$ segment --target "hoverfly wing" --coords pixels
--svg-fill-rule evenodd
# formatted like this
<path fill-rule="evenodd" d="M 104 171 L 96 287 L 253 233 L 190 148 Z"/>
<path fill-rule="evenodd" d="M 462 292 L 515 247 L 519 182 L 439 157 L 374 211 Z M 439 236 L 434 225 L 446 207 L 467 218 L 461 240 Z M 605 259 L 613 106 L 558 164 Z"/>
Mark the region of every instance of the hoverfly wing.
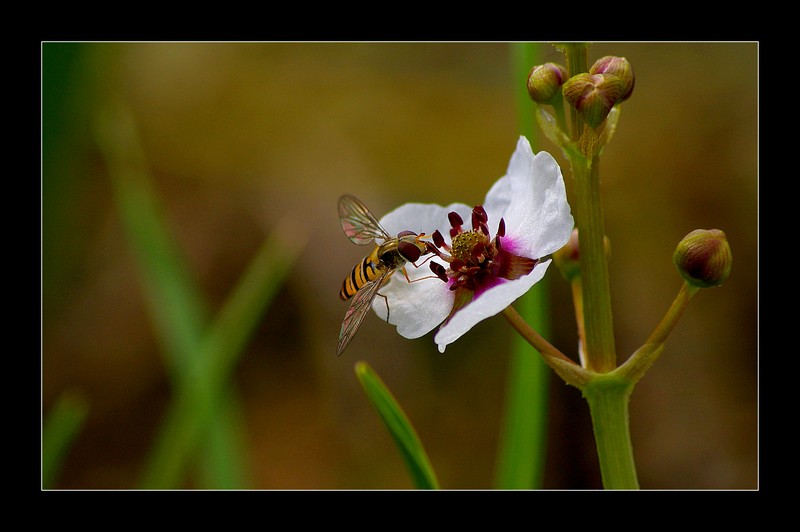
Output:
<path fill-rule="evenodd" d="M 363 245 L 373 242 L 376 238 L 385 240 L 391 237 L 383 228 L 378 221 L 366 206 L 357 197 L 350 195 L 344 195 L 339 198 L 338 209 L 339 215 L 343 230 L 349 239 L 356 244 Z"/>
<path fill-rule="evenodd" d="M 355 295 L 351 304 L 346 313 L 342 323 L 337 349 L 337 356 L 341 355 L 355 335 L 363 320 L 372 306 L 372 302 L 377 295 L 379 290 L 383 285 L 392 272 L 387 270 L 378 277 L 363 286 Z"/>

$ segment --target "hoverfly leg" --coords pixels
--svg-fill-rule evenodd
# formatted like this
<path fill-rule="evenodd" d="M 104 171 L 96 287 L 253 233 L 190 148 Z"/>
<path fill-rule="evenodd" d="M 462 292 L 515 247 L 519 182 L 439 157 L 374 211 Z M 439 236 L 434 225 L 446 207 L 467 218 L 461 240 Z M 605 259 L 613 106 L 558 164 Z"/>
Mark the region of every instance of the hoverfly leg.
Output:
<path fill-rule="evenodd" d="M 378 293 L 376 295 L 383 298 L 386 305 L 387 311 L 387 315 L 386 320 L 387 324 L 389 323 L 389 319 L 390 309 L 388 303 L 388 297 L 382 294 Z"/>
<path fill-rule="evenodd" d="M 402 267 L 399 269 L 401 269 L 405 278 L 408 283 L 412 283 L 413 282 L 409 277 L 405 268 L 406 267 Z M 415 266 L 416 268 L 416 265 Z"/>
<path fill-rule="evenodd" d="M 414 267 L 418 268 L 420 267 L 433 258 L 435 257 L 433 256 L 435 255 L 431 254 L 422 262 L 418 265 L 417 264 L 412 262 L 412 265 L 414 265 Z"/>
<path fill-rule="evenodd" d="M 436 275 L 430 275 L 419 278 L 412 280 L 409 278 L 405 269 L 406 268 L 401 268 L 406 279 L 408 283 L 412 283 L 417 282 L 428 279 L 442 279 Z M 425 262 L 433 257 L 429 257 L 427 260 L 420 264 L 420 267 Z M 419 266 L 414 265 L 418 268 Z M 387 306 L 388 308 L 388 303 Z"/>

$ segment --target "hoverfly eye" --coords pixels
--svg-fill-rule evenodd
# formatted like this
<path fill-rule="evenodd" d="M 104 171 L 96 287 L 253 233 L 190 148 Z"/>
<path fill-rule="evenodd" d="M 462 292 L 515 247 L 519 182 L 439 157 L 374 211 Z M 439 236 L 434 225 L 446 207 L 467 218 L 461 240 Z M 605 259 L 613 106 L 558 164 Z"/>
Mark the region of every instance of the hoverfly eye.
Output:
<path fill-rule="evenodd" d="M 400 232 L 399 232 L 397 236 L 399 237 L 408 236 L 417 236 L 417 233 L 414 232 L 409 230 L 404 230 Z"/>
<path fill-rule="evenodd" d="M 407 260 L 411 262 L 415 262 L 421 256 L 421 252 L 417 245 L 413 243 L 404 241 L 400 241 L 398 244 L 398 250 L 401 255 Z"/>

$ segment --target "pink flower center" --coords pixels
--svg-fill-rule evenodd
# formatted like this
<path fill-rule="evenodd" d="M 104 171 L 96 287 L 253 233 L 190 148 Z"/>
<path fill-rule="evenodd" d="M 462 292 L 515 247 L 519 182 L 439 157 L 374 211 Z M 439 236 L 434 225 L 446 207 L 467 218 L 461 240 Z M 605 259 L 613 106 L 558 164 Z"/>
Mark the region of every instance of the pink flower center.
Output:
<path fill-rule="evenodd" d="M 439 230 L 432 235 L 433 244 L 428 243 L 428 249 L 450 265 L 446 268 L 432 261 L 430 268 L 442 281 L 449 283 L 450 290 L 461 292 L 464 300 L 463 290 L 469 291 L 468 301 L 505 280 L 514 280 L 530 273 L 538 260 L 515 255 L 506 250 L 500 245 L 505 235 L 505 221 L 501 218 L 496 235 L 491 239 L 487 223 L 489 218 L 483 207 L 479 205 L 472 210 L 472 230 L 462 229 L 463 220 L 457 213 L 451 212 L 448 216 L 451 225 L 450 234 L 452 244 L 448 246 Z"/>

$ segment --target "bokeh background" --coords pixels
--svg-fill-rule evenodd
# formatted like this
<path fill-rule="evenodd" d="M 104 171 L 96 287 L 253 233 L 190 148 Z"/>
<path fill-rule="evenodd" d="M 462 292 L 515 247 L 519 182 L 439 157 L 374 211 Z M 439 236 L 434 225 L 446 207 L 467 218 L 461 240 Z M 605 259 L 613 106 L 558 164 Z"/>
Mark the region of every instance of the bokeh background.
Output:
<path fill-rule="evenodd" d="M 379 216 L 407 201 L 477 203 L 504 172 L 521 130 L 515 84 L 525 83 L 511 62 L 511 43 L 485 43 L 43 43 L 42 48 L 43 171 L 42 182 L 42 410 L 45 417 L 63 393 L 77 394 L 88 411 L 53 486 L 65 489 L 129 489 L 138 487 L 144 464 L 173 393 L 166 364 L 145 301 L 140 275 L 121 222 L 93 119 L 111 95 L 130 109 L 166 222 L 212 312 L 219 308 L 267 235 L 275 228 L 304 246 L 237 363 L 232 376 L 246 489 L 410 489 L 411 483 L 389 435 L 365 397 L 353 369 L 363 359 L 381 375 L 415 425 L 444 489 L 492 488 L 512 332 L 501 317 L 484 321 L 440 355 L 430 335 L 409 342 L 371 314 L 342 358 L 334 352 L 345 304 L 336 297 L 342 280 L 365 252 L 343 236 L 335 209 L 339 194 L 356 193 Z M 609 43 L 591 45 L 589 63 L 606 54 L 628 57 L 636 72 L 636 89 L 624 106 L 616 135 L 604 153 L 601 169 L 606 227 L 613 246 L 610 270 L 617 345 L 622 359 L 634 351 L 658 322 L 682 284 L 670 259 L 676 243 L 693 228 L 720 228 L 727 234 L 734 257 L 733 272 L 724 287 L 699 292 L 669 339 L 663 355 L 636 388 L 631 401 L 631 431 L 641 486 L 654 489 L 753 489 L 758 487 L 758 352 L 757 347 L 758 43 Z M 578 391 L 551 377 L 545 489 L 591 489 L 601 487 L 587 407 Z M 575 356 L 575 327 L 568 287 L 553 269 L 548 276 L 552 310 L 551 342 Z M 553 152 L 570 180 L 565 158 L 543 138 L 535 138 L 536 148 Z M 540 61 L 564 61 L 553 47 L 542 44 Z M 179 487 L 198 486 L 190 473 Z"/>

